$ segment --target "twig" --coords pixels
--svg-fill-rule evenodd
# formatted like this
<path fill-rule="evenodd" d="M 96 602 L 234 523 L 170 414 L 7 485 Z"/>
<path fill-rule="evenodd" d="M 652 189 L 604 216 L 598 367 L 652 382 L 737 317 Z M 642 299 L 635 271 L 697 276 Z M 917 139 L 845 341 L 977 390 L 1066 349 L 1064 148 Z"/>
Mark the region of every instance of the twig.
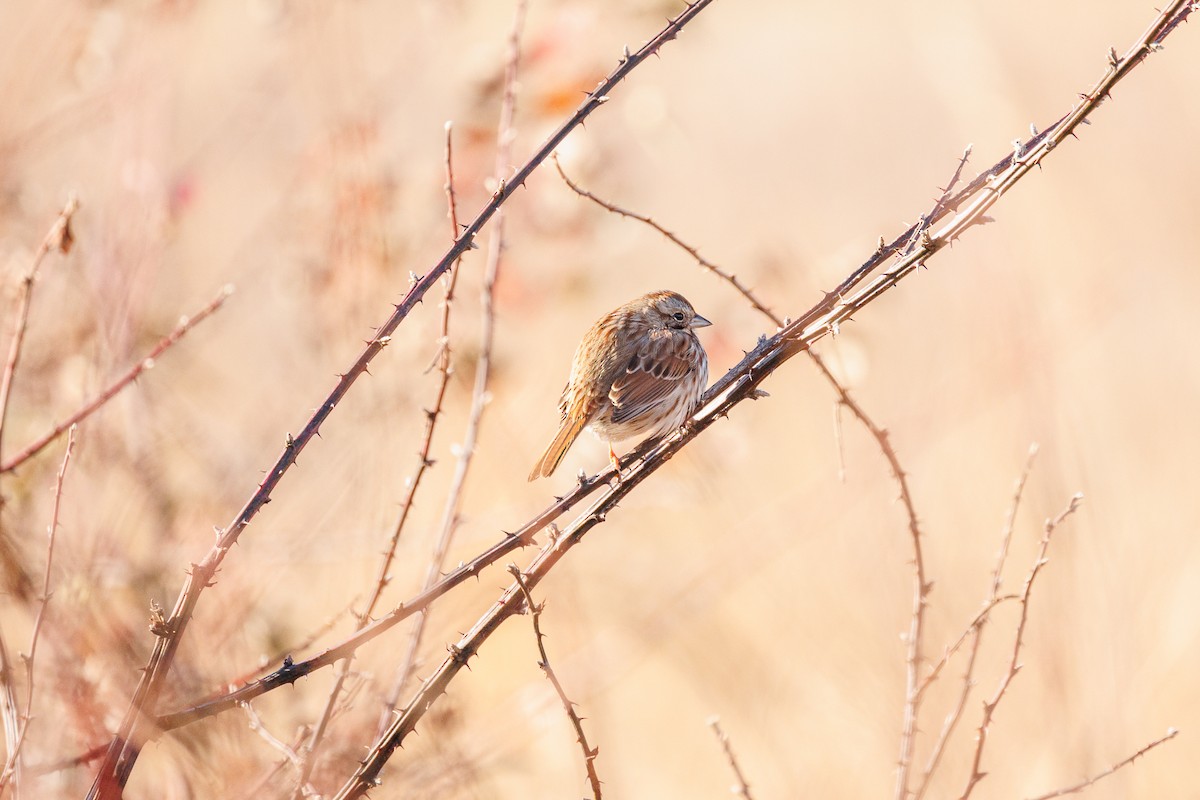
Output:
<path fill-rule="evenodd" d="M 390 342 L 391 335 L 433 285 L 473 243 L 476 236 L 496 212 L 574 129 L 609 99 L 610 93 L 637 67 L 653 55 L 714 1 L 695 0 L 638 51 L 624 54 L 617 67 L 590 92 L 578 108 L 497 191 L 438 262 L 410 288 L 408 294 L 370 340 L 351 368 L 344 374 L 298 435 L 287 437 L 285 448 L 266 478 L 229 525 L 225 527 L 207 555 L 190 569 L 155 647 L 88 795 L 89 800 L 118 800 L 139 755 L 147 715 L 152 714 L 178 648 L 200 596 L 243 531 L 271 497 L 273 491 L 318 430 L 377 354 Z"/>
<path fill-rule="evenodd" d="M 143 371 L 153 367 L 156 359 L 195 326 L 217 311 L 233 292 L 232 286 L 225 286 L 212 301 L 193 315 L 183 317 L 174 330 L 161 340 L 153 349 L 97 395 L 63 421 L 57 424 L 48 432 L 28 445 L 7 461 L 0 464 L 0 474 L 12 471 L 53 442 L 66 431 L 91 415 L 138 378 Z"/>
<path fill-rule="evenodd" d="M 990 610 L 1007 599 L 1020 599 L 1019 595 L 999 595 L 1002 575 L 1014 530 L 1016 518 L 1025 487 L 1038 451 L 1037 444 L 1030 447 L 1025 465 L 1015 484 L 1013 496 L 1008 508 L 1001 538 L 1001 543 L 993 569 L 983 609 L 970 624 L 963 635 L 947 653 L 943 660 L 926 678 L 921 688 L 922 693 L 935 681 L 942 665 L 951 657 L 970 632 L 971 644 L 957 702 L 945 719 L 937 740 L 931 748 L 921 780 L 914 794 L 914 800 L 921 800 L 929 787 L 932 777 L 944 753 L 947 744 L 961 718 L 974 685 L 974 671 L 981 645 L 984 627 L 989 618 Z"/>
<path fill-rule="evenodd" d="M 594 800 L 602 800 L 601 782 L 594 764 L 599 750 L 590 746 L 582 725 L 582 720 L 575 710 L 575 704 L 570 700 L 552 668 L 544 644 L 544 636 L 540 627 L 540 617 L 545 605 L 535 603 L 518 567 L 514 564 L 510 564 L 508 569 L 520 587 L 531 616 L 531 621 L 539 654 L 538 665 L 552 685 L 576 734 L 576 740 L 582 751 L 587 775 L 593 794 Z"/>
<path fill-rule="evenodd" d="M 480 297 L 482 322 L 470 410 L 455 468 L 443 507 L 438 536 L 427 564 L 422 588 L 427 589 L 434 585 L 441 573 L 458 524 L 461 499 L 476 448 L 485 410 L 490 398 L 491 361 L 495 332 L 494 289 L 499 273 L 505 241 L 505 214 L 502 208 L 497 214 L 489 239 Z M 527 8 L 527 0 L 518 0 L 509 34 L 498 125 L 494 176 L 499 186 L 503 188 L 511 157 L 516 107 L 516 93 L 521 51 L 520 40 Z M 415 668 L 429 613 L 424 609 L 417 617 L 410 636 L 405 658 L 397 671 L 380 716 L 377 733 L 382 732 L 391 720 L 403 689 Z"/>
<path fill-rule="evenodd" d="M 1001 604 L 1021 599 L 1019 594 L 1005 594 L 994 598 L 978 611 L 959 636 L 944 652 L 940 659 L 932 665 L 929 672 L 918 686 L 918 693 L 923 696 L 933 684 L 950 661 L 961 649 L 968 639 L 988 621 L 990 613 Z"/>
<path fill-rule="evenodd" d="M 299 769 L 303 764 L 304 759 L 295 748 L 279 739 L 267 729 L 261 718 L 248 702 L 239 704 L 248 717 L 248 723 L 250 730 L 254 732 L 273 749 L 280 753 L 290 764 Z"/>
<path fill-rule="evenodd" d="M 21 753 L 22 747 L 27 738 L 28 728 L 32 718 L 32 710 L 35 685 L 35 659 L 41 630 L 51 595 L 51 574 L 65 475 L 75 444 L 76 425 L 69 430 L 65 452 L 55 482 L 51 516 L 47 531 L 47 550 L 42 593 L 30 637 L 28 652 L 24 657 L 27 685 L 27 694 L 20 732 L 14 745 L 10 747 L 6 764 L 0 779 L 0 790 L 23 769 Z"/>
<path fill-rule="evenodd" d="M 900 255 L 907 255 L 916 245 L 935 217 L 948 208 L 947 203 L 950 199 L 954 188 L 959 181 L 973 149 L 973 145 L 967 145 L 956 166 L 954 173 L 939 197 L 935 202 L 932 210 L 921 217 L 906 246 L 900 251 Z"/>
<path fill-rule="evenodd" d="M 439 323 L 438 348 L 435 359 L 438 375 L 432 407 L 425 412 L 425 425 L 416 468 L 409 479 L 399 515 L 380 563 L 372 593 L 358 619 L 356 630 L 362 630 L 370 621 L 389 581 L 392 563 L 424 475 L 434 463 L 430 458 L 433 438 L 451 376 L 450 317 L 461 261 L 455 261 L 443 279 L 444 292 Z M 316 752 L 328 726 L 350 670 L 353 653 L 341 662 L 321 716 L 305 748 L 305 758 L 296 791 L 307 784 L 316 760 Z M 452 242 L 458 236 L 459 228 L 453 169 L 452 124 L 448 121 L 445 126 L 444 165 L 446 181 L 444 185 L 447 200 Z"/>
<path fill-rule="evenodd" d="M 559 175 L 566 185 L 576 193 L 605 209 L 622 217 L 633 219 L 649 226 L 673 243 L 691 255 L 694 260 L 703 268 L 727 282 L 746 299 L 751 306 L 779 326 L 783 327 L 784 321 L 759 300 L 748 287 L 742 284 L 735 274 L 729 273 L 702 256 L 697 249 L 655 221 L 650 217 L 618 206 L 582 188 L 568 176 L 555 155 L 554 164 Z"/>
<path fill-rule="evenodd" d="M 66 254 L 71 248 L 74 239 L 71 230 L 71 221 L 79 206 L 77 197 L 72 193 L 34 254 L 30 266 L 22 280 L 14 331 L 9 350 L 0 378 L 0 454 L 3 454 L 2 443 L 12 386 L 22 349 L 32 301 L 33 288 L 39 269 L 47 254 L 54 249 Z"/>
<path fill-rule="evenodd" d="M 5 636 L 0 628 L 0 719 L 3 723 L 5 737 L 6 751 L 12 753 L 20 739 L 22 731 L 20 712 L 15 687 L 14 671 Z M 12 779 L 18 792 L 24 776 L 18 771 Z"/>
<path fill-rule="evenodd" d="M 1146 745 L 1133 754 L 1092 777 L 1072 786 L 1056 790 L 1030 799 L 1031 800 L 1045 800 L 1077 793 L 1092 786 L 1127 765 L 1131 764 L 1138 758 L 1146 754 L 1151 750 L 1179 735 L 1179 730 L 1171 727 L 1164 736 Z"/>
<path fill-rule="evenodd" d="M 966 786 L 960 796 L 960 800 L 966 800 L 986 774 L 980 770 L 981 763 L 995 709 L 1004 697 L 1009 687 L 1021 668 L 1019 660 L 1028 617 L 1029 601 L 1033 585 L 1038 575 L 1047 562 L 1047 553 L 1054 532 L 1065 519 L 1076 511 L 1082 500 L 1082 494 L 1076 494 L 1071 498 L 1067 507 L 1055 518 L 1046 520 L 1037 556 L 1026 578 L 1019 601 L 1020 613 L 1008 666 L 994 694 L 984 703 L 982 719 L 978 728 L 976 745 Z"/>
<path fill-rule="evenodd" d="M 450 572 L 434 586 L 402 603 L 388 614 L 370 623 L 334 646 L 304 661 L 295 662 L 288 657 L 280 668 L 243 687 L 175 712 L 161 715 L 154 721 L 158 731 L 169 731 L 215 715 L 279 687 L 291 684 L 317 670 L 335 663 L 353 653 L 360 647 L 424 608 L 463 582 L 478 575 L 482 570 L 520 548 L 534 544 L 534 535 L 575 505 L 606 485 L 615 474 L 610 468 L 596 476 L 588 479 L 565 498 L 560 499 L 512 534 L 508 534 L 485 552 Z"/>
<path fill-rule="evenodd" d="M 442 411 L 442 402 L 450 382 L 450 309 L 458 276 L 458 262 L 445 281 L 446 287 L 445 296 L 442 302 L 442 318 L 440 322 L 439 345 L 436 363 L 440 376 L 437 393 L 432 409 L 427 413 L 424 444 L 421 448 L 421 460 L 415 475 L 409 483 L 408 494 L 404 501 L 400 522 L 395 527 L 398 536 L 412 504 L 420 478 L 433 463 L 430 459 L 430 448 L 433 436 L 433 427 Z M 458 236 L 458 205 L 455 198 L 454 173 L 451 157 L 451 122 L 446 122 L 445 170 L 446 178 L 445 186 L 446 202 L 449 206 L 450 236 Z M 385 708 L 394 708 L 396 699 L 390 699 L 399 693 L 394 689 L 384 703 Z M 413 658 L 414 645 L 409 645 L 409 658 Z M 410 667 L 400 669 L 400 675 L 407 674 Z M 397 680 L 394 685 L 402 684 L 402 680 Z M 438 558 L 438 563 L 442 564 L 443 558 Z"/>
<path fill-rule="evenodd" d="M 101 758 L 106 750 L 107 745 L 98 745 L 76 756 L 65 758 L 39 765 L 34 765 L 26 768 L 26 772 L 31 775 L 40 776 L 84 765 Z"/>
<path fill-rule="evenodd" d="M 709 725 L 713 730 L 738 783 L 732 787 L 731 792 L 740 796 L 746 800 L 752 800 L 749 785 L 734 755 L 729 738 L 721 726 L 719 718 L 714 716 L 709 721 Z"/>
<path fill-rule="evenodd" d="M 240 704 L 247 716 L 250 729 L 258 735 L 265 743 L 284 757 L 285 763 L 289 763 L 298 770 L 303 770 L 307 760 L 300 755 L 294 747 L 281 740 L 269 731 L 253 707 L 248 703 Z M 301 796 L 318 796 L 315 788 L 304 781 L 301 785 Z"/>

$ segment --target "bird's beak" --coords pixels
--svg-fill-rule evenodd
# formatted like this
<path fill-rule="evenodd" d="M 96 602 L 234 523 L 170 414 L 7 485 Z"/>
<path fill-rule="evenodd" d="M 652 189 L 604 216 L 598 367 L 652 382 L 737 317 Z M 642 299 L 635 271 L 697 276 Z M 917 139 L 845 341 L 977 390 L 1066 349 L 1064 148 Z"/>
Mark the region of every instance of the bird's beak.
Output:
<path fill-rule="evenodd" d="M 693 318 L 690 324 L 690 328 L 699 328 L 709 326 L 713 323 L 702 316 L 696 314 Z"/>

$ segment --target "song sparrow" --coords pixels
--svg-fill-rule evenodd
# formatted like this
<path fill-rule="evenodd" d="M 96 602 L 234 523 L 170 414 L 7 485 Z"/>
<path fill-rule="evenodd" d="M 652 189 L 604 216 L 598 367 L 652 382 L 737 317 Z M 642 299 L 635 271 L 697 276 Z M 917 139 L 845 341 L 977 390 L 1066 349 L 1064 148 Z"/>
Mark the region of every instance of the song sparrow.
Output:
<path fill-rule="evenodd" d="M 585 426 L 609 443 L 609 455 L 616 469 L 621 468 L 611 442 L 643 434 L 662 435 L 680 427 L 692 412 L 707 384 L 707 355 L 693 329 L 712 324 L 697 313 L 685 298 L 672 291 L 656 291 L 627 303 L 601 318 L 586 332 L 574 355 L 570 376 L 559 403 L 561 418 L 559 431 L 532 470 L 529 480 L 551 475 Z"/>

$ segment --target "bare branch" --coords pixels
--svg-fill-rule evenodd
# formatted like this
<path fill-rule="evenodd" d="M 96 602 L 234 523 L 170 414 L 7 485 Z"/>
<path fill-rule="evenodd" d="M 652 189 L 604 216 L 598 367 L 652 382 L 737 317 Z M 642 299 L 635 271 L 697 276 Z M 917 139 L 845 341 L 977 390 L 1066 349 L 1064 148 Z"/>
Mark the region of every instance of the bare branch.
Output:
<path fill-rule="evenodd" d="M 14 331 L 9 350 L 0 378 L 0 455 L 2 450 L 3 436 L 12 387 L 19 361 L 27 327 L 34 285 L 42 263 L 51 249 L 67 254 L 71 248 L 74 239 L 71 230 L 71 221 L 79 206 L 77 197 L 72 193 L 35 252 L 28 270 L 22 280 Z"/>
<path fill-rule="evenodd" d="M 989 618 L 990 610 L 1008 599 L 1020 599 L 1019 595 L 999 595 L 1003 571 L 1015 526 L 1017 511 L 1038 450 L 1036 444 L 1031 446 L 1024 468 L 1016 482 L 1012 499 L 1008 509 L 998 552 L 989 585 L 989 590 L 982 610 L 969 625 L 960 638 L 927 677 L 921 688 L 922 693 L 936 680 L 939 671 L 969 635 L 971 645 L 956 704 L 945 719 L 937 740 L 931 750 L 919 785 L 914 794 L 914 800 L 922 800 L 929 786 L 932 776 L 941 760 L 948 742 L 962 716 L 974 684 L 974 671 L 981 645 L 984 627 Z"/>
<path fill-rule="evenodd" d="M 41 598 L 31 633 L 28 651 L 24 656 L 27 685 L 26 703 L 19 735 L 14 745 L 10 748 L 3 772 L 0 776 L 0 791 L 12 779 L 19 784 L 16 777 L 23 769 L 21 753 L 22 747 L 27 738 L 29 725 L 32 719 L 32 710 L 35 685 L 35 659 L 42 626 L 51 595 L 51 580 L 53 560 L 65 475 L 75 444 L 76 426 L 72 425 L 69 431 L 67 445 L 55 480 L 51 517 L 47 532 L 47 550 Z"/>
<path fill-rule="evenodd" d="M 713 730 L 737 781 L 731 791 L 746 800 L 752 800 L 749 785 L 734 755 L 729 738 L 721 726 L 719 718 L 715 716 L 709 720 L 709 725 Z"/>
<path fill-rule="evenodd" d="M 1021 668 L 1020 657 L 1025 629 L 1028 619 L 1029 601 L 1033 585 L 1038 575 L 1047 562 L 1047 553 L 1054 532 L 1065 519 L 1076 511 L 1082 500 L 1082 495 L 1076 494 L 1071 498 L 1067 507 L 1055 518 L 1046 520 L 1037 556 L 1027 576 L 1019 599 L 1020 613 L 1009 663 L 997 689 L 990 699 L 984 702 L 982 719 L 977 731 L 977 738 L 969 777 L 959 800 L 967 800 L 974 788 L 986 775 L 980 768 L 995 710 L 1004 697 L 1009 687 Z"/>
<path fill-rule="evenodd" d="M 444 567 L 445 559 L 457 529 L 461 500 L 475 452 L 485 410 L 488 403 L 492 368 L 491 359 L 495 334 L 494 289 L 499 273 L 505 242 L 505 215 L 502 209 L 497 215 L 489 239 L 480 297 L 482 324 L 470 409 L 466 427 L 445 501 L 437 538 L 427 565 L 422 588 L 426 590 L 435 584 Z M 501 104 L 498 123 L 494 178 L 498 186 L 503 187 L 511 158 L 516 108 L 516 93 L 520 55 L 520 40 L 527 8 L 527 0 L 518 0 L 508 38 Z M 392 718 L 400 696 L 416 665 L 428 617 L 428 610 L 419 613 L 412 631 L 404 660 L 397 671 L 381 712 L 377 733 L 385 729 Z"/>
<path fill-rule="evenodd" d="M 773 312 L 754 295 L 752 291 L 739 281 L 736 275 L 727 272 L 701 255 L 698 250 L 648 216 L 620 207 L 582 188 L 566 174 L 556 155 L 553 160 L 558 173 L 565 184 L 577 194 L 593 202 L 603 208 L 622 217 L 633 219 L 649 226 L 692 256 L 699 266 L 712 273 L 728 283 L 745 298 L 752 307 L 780 327 L 784 326 L 784 320 Z"/>
<path fill-rule="evenodd" d="M 973 145 L 968 145 L 957 163 L 955 171 L 930 212 L 922 215 L 906 246 L 900 252 L 901 256 L 911 252 L 928 229 L 935 216 L 949 209 L 946 203 L 950 200 L 954 188 L 959 181 L 973 149 Z"/>
<path fill-rule="evenodd" d="M 1103 771 L 1077 784 L 1050 792 L 1030 799 L 1031 800 L 1048 800 L 1080 792 L 1090 787 L 1119 770 L 1160 745 L 1174 738 L 1179 734 L 1179 730 L 1171 727 L 1164 736 L 1146 745 L 1133 754 Z"/>
<path fill-rule="evenodd" d="M 121 391 L 133 383 L 145 370 L 153 367 L 156 359 L 194 327 L 218 310 L 233 292 L 232 286 L 225 286 L 212 301 L 193 315 L 183 317 L 174 330 L 161 340 L 153 349 L 97 395 L 63 421 L 55 425 L 51 430 L 28 445 L 7 461 L 0 465 L 0 474 L 14 470 L 54 441 L 66 431 L 98 410 Z"/>
<path fill-rule="evenodd" d="M 299 771 L 303 771 L 306 761 L 297 751 L 294 747 L 281 740 L 269 731 L 253 707 L 248 703 L 240 704 L 247 716 L 250 729 L 254 732 L 270 747 L 282 755 L 286 763 L 290 764 Z M 317 797 L 316 789 L 306 782 L 301 783 L 301 796 Z"/>
<path fill-rule="evenodd" d="M 540 627 L 540 617 L 545 605 L 535 603 L 518 567 L 514 564 L 509 564 L 509 571 L 514 577 L 524 596 L 526 606 L 529 611 L 539 655 L 538 665 L 552 685 L 576 734 L 576 740 L 583 753 L 586 771 L 593 794 L 594 800 L 602 800 L 601 782 L 594 764 L 599 749 L 590 746 L 582 725 L 582 720 L 575 710 L 575 704 L 570 700 L 552 668 L 544 644 L 544 636 Z"/>

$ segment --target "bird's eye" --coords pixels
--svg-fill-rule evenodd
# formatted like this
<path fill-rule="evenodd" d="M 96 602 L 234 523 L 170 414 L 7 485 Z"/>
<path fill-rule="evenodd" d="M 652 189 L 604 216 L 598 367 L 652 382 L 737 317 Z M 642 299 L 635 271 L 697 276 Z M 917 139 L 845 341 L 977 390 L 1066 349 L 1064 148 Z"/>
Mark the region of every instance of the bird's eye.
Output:
<path fill-rule="evenodd" d="M 684 314 L 681 312 L 675 312 L 672 316 L 675 320 L 680 322 L 684 321 Z"/>

